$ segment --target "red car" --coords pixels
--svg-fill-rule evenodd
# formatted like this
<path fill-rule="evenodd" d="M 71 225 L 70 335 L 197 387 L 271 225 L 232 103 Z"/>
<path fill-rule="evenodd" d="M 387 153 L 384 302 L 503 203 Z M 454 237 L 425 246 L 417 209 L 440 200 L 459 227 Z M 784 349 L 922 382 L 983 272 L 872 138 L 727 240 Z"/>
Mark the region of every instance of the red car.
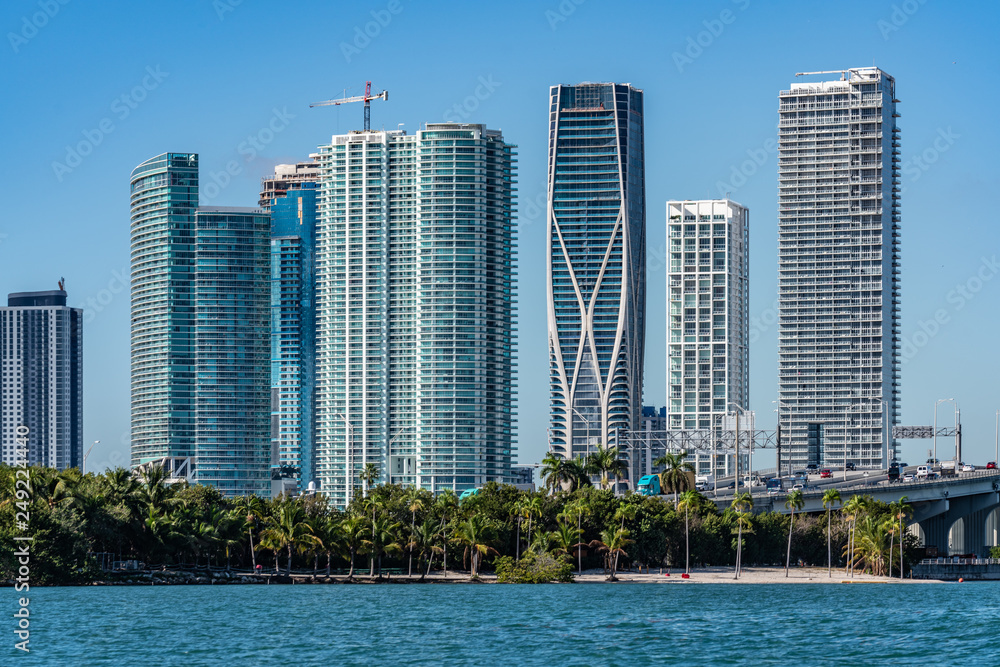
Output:
<path fill-rule="evenodd" d="M 820 471 L 820 477 L 823 478 L 831 478 L 832 476 L 832 471 L 829 469 L 824 469 Z"/>
<path fill-rule="evenodd" d="M 998 467 L 997 466 L 996 462 L 987 462 L 986 469 L 995 469 Z"/>

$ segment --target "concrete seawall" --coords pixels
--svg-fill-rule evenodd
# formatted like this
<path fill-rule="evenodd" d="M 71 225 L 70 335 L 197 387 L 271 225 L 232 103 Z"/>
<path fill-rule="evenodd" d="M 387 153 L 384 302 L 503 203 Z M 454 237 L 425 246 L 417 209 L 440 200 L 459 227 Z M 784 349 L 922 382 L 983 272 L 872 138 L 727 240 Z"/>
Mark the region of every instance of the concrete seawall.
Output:
<path fill-rule="evenodd" d="M 912 565 L 912 575 L 914 579 L 934 579 L 956 581 L 960 578 L 968 581 L 975 580 L 1000 580 L 1000 562 L 996 559 L 989 559 L 989 561 L 968 561 L 956 563 L 921 563 Z"/>

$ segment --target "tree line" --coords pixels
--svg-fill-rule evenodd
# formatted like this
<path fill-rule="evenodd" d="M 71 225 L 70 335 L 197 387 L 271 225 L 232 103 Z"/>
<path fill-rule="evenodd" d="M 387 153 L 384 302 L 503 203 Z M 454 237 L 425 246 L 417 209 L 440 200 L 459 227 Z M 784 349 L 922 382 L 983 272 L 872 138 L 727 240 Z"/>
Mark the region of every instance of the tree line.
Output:
<path fill-rule="evenodd" d="M 163 470 L 154 467 L 137 474 L 121 468 L 98 474 L 36 467 L 31 469 L 32 490 L 27 501 L 14 498 L 14 468 L 0 467 L 0 579 L 11 581 L 17 568 L 14 552 L 15 512 L 28 508 L 32 537 L 32 581 L 38 584 L 77 583 L 108 578 L 98 554 L 110 554 L 113 561 L 140 561 L 147 567 L 231 568 L 286 575 L 294 571 L 318 576 L 381 577 L 389 571 L 422 579 L 434 572 L 476 577 L 484 570 L 523 571 L 525 556 L 533 563 L 557 564 L 564 569 L 555 577 L 566 581 L 569 570 L 602 569 L 612 581 L 623 567 L 682 568 L 706 565 L 741 567 L 745 564 L 782 565 L 799 562 L 898 577 L 915 551 L 915 539 L 906 533 L 906 500 L 890 505 L 860 495 L 843 504 L 831 498 L 823 515 L 797 515 L 802 495 L 788 494 L 793 514 L 753 513 L 749 495 L 738 495 L 731 506 L 720 511 L 713 502 L 689 488 L 674 499 L 630 494 L 616 496 L 612 491 L 545 471 L 546 488 L 534 493 L 491 482 L 463 500 L 449 490 L 435 495 L 424 489 L 377 483 L 377 472 L 372 468 L 363 473 L 366 482 L 344 510 L 335 509 L 322 494 L 268 499 L 253 496 L 225 499 L 213 486 L 167 484 Z"/>

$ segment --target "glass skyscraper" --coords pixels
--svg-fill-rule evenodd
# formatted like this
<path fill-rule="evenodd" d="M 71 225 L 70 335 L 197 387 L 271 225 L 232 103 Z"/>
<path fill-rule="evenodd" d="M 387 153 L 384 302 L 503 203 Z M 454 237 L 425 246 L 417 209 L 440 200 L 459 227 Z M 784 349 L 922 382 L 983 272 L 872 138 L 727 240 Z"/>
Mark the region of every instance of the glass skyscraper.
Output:
<path fill-rule="evenodd" d="M 83 450 L 82 309 L 66 307 L 67 293 L 61 290 L 9 294 L 7 307 L 0 308 L 0 434 L 0 461 L 10 466 L 24 460 L 33 465 L 49 466 L 60 470 L 72 467 L 82 468 Z M 28 428 L 26 451 L 18 451 L 16 440 L 24 433 L 21 427 Z"/>
<path fill-rule="evenodd" d="M 867 469 L 885 467 L 896 451 L 891 429 L 898 416 L 900 257 L 900 143 L 893 78 L 876 67 L 840 71 L 840 80 L 795 83 L 779 95 L 779 411 L 782 429 L 781 466 L 856 464 Z"/>
<path fill-rule="evenodd" d="M 319 489 L 342 507 L 360 485 L 358 474 L 368 463 L 376 466 L 381 481 L 411 485 L 432 490 L 473 488 L 489 481 L 508 482 L 513 444 L 515 234 L 513 227 L 514 148 L 498 132 L 476 124 L 440 123 L 409 136 L 401 131 L 368 131 L 336 136 L 314 156 L 320 164 L 317 240 L 317 367 L 315 473 Z"/>
<path fill-rule="evenodd" d="M 275 491 L 302 491 L 316 478 L 313 472 L 315 376 L 315 335 L 316 331 L 315 302 L 316 197 L 317 193 L 318 163 L 301 163 L 297 165 L 277 165 L 275 176 L 263 179 L 260 204 L 271 213 L 271 392 L 272 481 Z"/>
<path fill-rule="evenodd" d="M 548 174 L 548 328 L 550 367 L 550 450 L 569 459 L 589 453 L 597 443 L 614 446 L 617 429 L 639 429 L 641 414 L 645 320 L 645 203 L 643 133 L 643 92 L 627 84 L 588 83 L 553 86 L 550 91 Z"/>
<path fill-rule="evenodd" d="M 161 463 L 173 477 L 213 485 L 226 495 L 269 494 L 269 252 L 270 216 L 258 208 L 198 207 L 198 157 L 194 154 L 166 153 L 138 165 L 131 175 L 132 303 L 132 466 Z"/>

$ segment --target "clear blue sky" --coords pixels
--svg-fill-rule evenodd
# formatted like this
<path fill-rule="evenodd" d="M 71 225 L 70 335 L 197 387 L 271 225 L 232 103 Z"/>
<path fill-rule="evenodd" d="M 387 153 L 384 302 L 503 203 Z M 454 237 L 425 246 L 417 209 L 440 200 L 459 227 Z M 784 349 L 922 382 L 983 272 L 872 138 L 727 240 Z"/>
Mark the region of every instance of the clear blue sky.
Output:
<path fill-rule="evenodd" d="M 995 412 L 999 407 L 997 338 L 1000 238 L 992 197 L 999 187 L 997 3 L 881 0 L 817 3 L 748 0 L 675 3 L 584 0 L 503 3 L 387 1 L 274 3 L 249 0 L 189 0 L 165 3 L 8 0 L 0 5 L 3 151 L 0 176 L 6 204 L 0 219 L 0 292 L 51 289 L 65 275 L 71 304 L 85 306 L 85 439 L 102 441 L 88 460 L 92 469 L 128 461 L 129 389 L 129 298 L 118 277 L 127 276 L 129 257 L 128 173 L 141 161 L 165 151 L 200 153 L 203 189 L 232 160 L 240 169 L 209 203 L 217 205 L 256 205 L 260 178 L 276 164 L 304 159 L 318 144 L 361 125 L 361 105 L 309 110 L 308 103 L 361 92 L 365 81 L 390 92 L 390 100 L 372 103 L 372 126 L 415 130 L 428 121 L 462 119 L 500 128 L 519 149 L 520 242 L 519 437 L 521 462 L 539 461 L 545 449 L 548 397 L 544 281 L 547 86 L 584 81 L 626 81 L 645 90 L 648 276 L 645 404 L 663 405 L 665 397 L 665 274 L 662 265 L 666 199 L 717 197 L 721 186 L 751 210 L 751 316 L 764 319 L 751 351 L 751 400 L 761 426 L 771 426 L 776 395 L 776 325 L 767 315 L 776 295 L 776 155 L 777 95 L 801 71 L 879 65 L 897 79 L 904 164 L 902 310 L 904 339 L 916 343 L 902 370 L 902 423 L 930 424 L 936 398 L 957 398 L 963 412 L 966 460 L 982 463 L 993 458 Z M 910 462 L 925 457 L 925 445 L 912 441 L 902 450 Z M 930 336 L 918 334 L 939 310 L 943 321 Z M 941 406 L 941 422 L 952 420 L 951 407 Z M 82 142 L 81 156 L 66 154 Z"/>

